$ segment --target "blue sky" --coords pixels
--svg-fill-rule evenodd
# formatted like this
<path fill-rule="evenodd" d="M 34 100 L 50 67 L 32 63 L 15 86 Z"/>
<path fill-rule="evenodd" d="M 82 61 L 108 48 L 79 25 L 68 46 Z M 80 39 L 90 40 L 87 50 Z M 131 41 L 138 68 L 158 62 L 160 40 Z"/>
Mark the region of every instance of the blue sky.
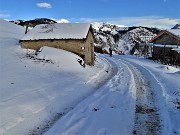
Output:
<path fill-rule="evenodd" d="M 180 0 L 0 0 L 0 18 L 11 20 L 15 20 L 20 19 L 27 20 L 37 18 L 51 18 L 56 20 L 60 20 L 63 18 L 68 20 L 71 22 L 110 22 L 115 24 L 131 26 L 132 25 L 139 25 L 159 27 L 170 27 L 175 24 L 180 23 Z"/>

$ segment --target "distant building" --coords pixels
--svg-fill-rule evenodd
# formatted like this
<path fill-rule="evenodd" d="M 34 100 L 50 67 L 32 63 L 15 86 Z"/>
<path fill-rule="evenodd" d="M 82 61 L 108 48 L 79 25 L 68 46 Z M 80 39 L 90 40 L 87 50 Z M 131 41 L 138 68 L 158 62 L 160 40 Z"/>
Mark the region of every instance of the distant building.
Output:
<path fill-rule="evenodd" d="M 41 47 L 46 46 L 62 49 L 75 53 L 82 57 L 87 65 L 94 65 L 94 38 L 91 26 L 90 24 L 82 23 L 57 23 L 53 24 L 44 24 L 38 25 L 35 27 L 29 32 L 20 40 L 21 46 L 23 48 L 27 48 L 37 50 L 39 50 Z"/>
<path fill-rule="evenodd" d="M 165 30 L 160 33 L 155 37 L 148 42 L 150 43 L 154 43 L 152 44 L 153 48 L 152 58 L 155 60 L 159 60 L 163 63 L 166 64 L 179 65 L 180 67 L 180 29 L 172 29 L 168 30 Z"/>
<path fill-rule="evenodd" d="M 159 34 L 149 41 L 151 43 L 157 44 L 176 45 L 180 45 L 180 40 L 179 42 L 180 38 L 180 29 L 171 29 L 169 30 L 164 30 L 161 32 Z"/>

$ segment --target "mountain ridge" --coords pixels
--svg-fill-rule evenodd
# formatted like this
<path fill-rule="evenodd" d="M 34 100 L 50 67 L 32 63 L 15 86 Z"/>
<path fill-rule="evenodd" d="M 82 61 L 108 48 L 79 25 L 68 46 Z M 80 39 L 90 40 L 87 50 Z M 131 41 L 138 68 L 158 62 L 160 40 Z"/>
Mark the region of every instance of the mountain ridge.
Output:
<path fill-rule="evenodd" d="M 120 26 L 116 25 L 109 23 L 99 23 L 99 27 L 97 21 L 94 25 L 92 22 L 93 31 L 94 29 L 95 41 L 95 50 L 99 50 L 102 53 L 108 53 L 109 48 L 111 48 L 115 51 L 114 52 L 122 54 L 128 54 L 132 53 L 134 46 L 137 44 L 146 42 L 155 36 L 160 32 L 160 29 L 156 28 L 152 28 L 139 26 L 126 27 L 128 26 L 118 27 Z"/>

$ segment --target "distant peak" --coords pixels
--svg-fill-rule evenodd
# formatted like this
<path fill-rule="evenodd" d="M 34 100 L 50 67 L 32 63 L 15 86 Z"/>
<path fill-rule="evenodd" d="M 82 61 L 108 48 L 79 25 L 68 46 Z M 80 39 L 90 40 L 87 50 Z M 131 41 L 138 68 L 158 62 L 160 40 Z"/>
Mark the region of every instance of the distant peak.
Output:
<path fill-rule="evenodd" d="M 176 24 L 172 29 L 180 29 L 180 24 Z"/>

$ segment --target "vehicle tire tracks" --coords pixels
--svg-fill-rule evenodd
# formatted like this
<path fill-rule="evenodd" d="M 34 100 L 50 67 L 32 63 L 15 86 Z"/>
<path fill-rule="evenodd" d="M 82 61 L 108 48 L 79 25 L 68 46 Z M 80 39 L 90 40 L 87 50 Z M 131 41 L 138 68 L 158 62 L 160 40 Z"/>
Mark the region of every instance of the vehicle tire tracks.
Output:
<path fill-rule="evenodd" d="M 156 135 L 160 134 L 161 128 L 161 123 L 160 114 L 158 108 L 157 109 L 154 95 L 155 96 L 154 90 L 151 88 L 150 83 L 140 71 L 134 66 L 127 61 L 125 60 L 121 60 L 123 64 L 127 66 L 127 67 L 133 75 L 134 79 L 135 86 L 136 92 L 136 102 L 134 124 L 134 129 L 132 133 L 134 135 Z M 146 71 L 145 67 L 144 70 Z"/>

